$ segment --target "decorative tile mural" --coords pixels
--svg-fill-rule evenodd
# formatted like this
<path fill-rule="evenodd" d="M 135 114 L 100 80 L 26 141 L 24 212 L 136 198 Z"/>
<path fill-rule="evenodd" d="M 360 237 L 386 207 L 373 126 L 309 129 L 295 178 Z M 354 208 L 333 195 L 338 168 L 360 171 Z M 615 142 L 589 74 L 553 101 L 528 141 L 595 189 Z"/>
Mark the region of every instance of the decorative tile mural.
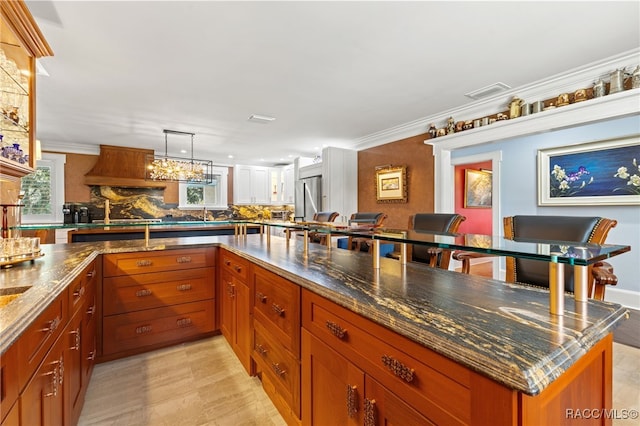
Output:
<path fill-rule="evenodd" d="M 160 218 L 167 221 L 203 220 L 204 210 L 179 210 L 177 203 L 164 203 L 164 188 L 125 188 L 105 186 L 91 186 L 90 203 L 84 205 L 89 209 L 90 220 L 99 220 L 104 219 L 104 210 L 105 200 L 109 200 L 110 212 L 110 219 L 145 219 Z M 225 210 L 206 210 L 207 220 L 255 219 L 288 218 L 292 216 L 294 211 L 291 205 L 231 205 Z"/>

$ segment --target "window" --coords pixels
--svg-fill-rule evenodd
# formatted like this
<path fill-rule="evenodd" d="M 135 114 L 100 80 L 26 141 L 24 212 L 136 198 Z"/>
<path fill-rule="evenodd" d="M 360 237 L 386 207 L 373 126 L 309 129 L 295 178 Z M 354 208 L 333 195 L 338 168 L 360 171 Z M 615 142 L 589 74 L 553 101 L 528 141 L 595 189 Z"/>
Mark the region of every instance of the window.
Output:
<path fill-rule="evenodd" d="M 228 168 L 224 167 L 214 167 L 212 170 L 212 183 L 208 184 L 194 183 L 180 183 L 179 188 L 179 208 L 184 210 L 195 209 L 226 209 L 228 208 L 227 199 L 227 184 Z"/>
<path fill-rule="evenodd" d="M 35 172 L 25 176 L 21 180 L 21 189 L 24 193 L 22 215 L 22 223 L 54 223 L 63 221 L 62 210 L 62 205 L 64 202 L 64 165 L 66 161 L 66 155 L 58 154 L 43 153 L 42 159 L 36 161 L 36 168 Z"/>

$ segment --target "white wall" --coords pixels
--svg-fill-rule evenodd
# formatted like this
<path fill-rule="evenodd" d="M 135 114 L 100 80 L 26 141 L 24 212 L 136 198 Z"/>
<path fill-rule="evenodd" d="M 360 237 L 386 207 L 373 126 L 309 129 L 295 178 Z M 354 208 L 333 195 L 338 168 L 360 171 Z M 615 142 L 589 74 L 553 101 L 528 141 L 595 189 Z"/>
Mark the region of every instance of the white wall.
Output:
<path fill-rule="evenodd" d="M 502 166 L 500 187 L 501 201 L 501 215 L 506 216 L 530 214 L 550 215 L 599 216 L 618 220 L 617 226 L 611 230 L 606 243 L 631 245 L 631 251 L 607 260 L 613 265 L 615 273 L 618 277 L 618 285 L 607 289 L 605 299 L 636 308 L 640 307 L 640 206 L 590 206 L 550 207 L 537 205 L 537 150 L 553 147 L 570 145 L 620 137 L 640 134 L 640 115 L 539 134 L 513 138 L 508 140 L 455 150 L 451 152 L 452 159 L 497 150 L 502 151 Z"/>

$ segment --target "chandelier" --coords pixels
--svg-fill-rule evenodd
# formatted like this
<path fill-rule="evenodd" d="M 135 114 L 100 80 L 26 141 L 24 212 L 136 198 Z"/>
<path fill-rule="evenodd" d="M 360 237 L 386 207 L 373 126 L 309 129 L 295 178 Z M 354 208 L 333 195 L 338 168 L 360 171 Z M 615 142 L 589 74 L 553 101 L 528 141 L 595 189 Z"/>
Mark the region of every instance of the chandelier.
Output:
<path fill-rule="evenodd" d="M 173 181 L 203 183 L 212 183 L 212 161 L 193 159 L 193 149 L 194 133 L 164 129 L 163 132 L 165 136 L 165 156 L 149 155 L 146 162 L 146 179 L 160 181 Z M 191 158 L 185 158 L 168 156 L 168 134 L 177 135 L 187 135 L 191 137 Z"/>

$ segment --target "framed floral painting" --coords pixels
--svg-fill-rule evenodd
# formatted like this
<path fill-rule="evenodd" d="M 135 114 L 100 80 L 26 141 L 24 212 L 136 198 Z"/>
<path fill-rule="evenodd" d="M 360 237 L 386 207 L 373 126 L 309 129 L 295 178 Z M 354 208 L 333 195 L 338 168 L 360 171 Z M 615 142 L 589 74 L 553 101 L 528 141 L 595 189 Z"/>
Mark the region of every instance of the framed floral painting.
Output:
<path fill-rule="evenodd" d="M 538 152 L 538 206 L 605 205 L 640 205 L 640 134 L 632 137 L 606 140 L 583 144 L 540 150 Z"/>

